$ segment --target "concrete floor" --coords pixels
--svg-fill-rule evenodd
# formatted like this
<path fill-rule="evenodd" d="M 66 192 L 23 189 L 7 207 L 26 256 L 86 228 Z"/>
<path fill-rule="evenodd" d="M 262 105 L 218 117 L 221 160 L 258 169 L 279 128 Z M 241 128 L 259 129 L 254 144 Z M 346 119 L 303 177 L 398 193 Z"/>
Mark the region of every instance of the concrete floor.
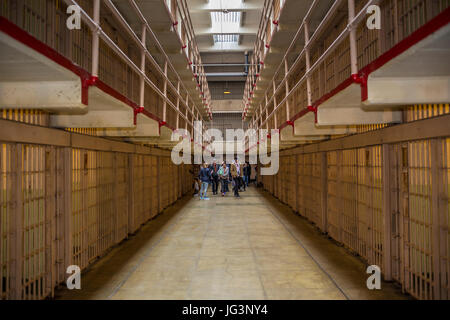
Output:
<path fill-rule="evenodd" d="M 165 211 L 163 215 L 147 224 L 133 237 L 114 249 L 82 275 L 82 289 L 71 291 L 66 289 L 58 291 L 56 299 L 233 299 L 240 300 L 261 299 L 409 299 L 391 284 L 382 282 L 382 290 L 371 291 L 366 288 L 367 275 L 363 263 L 322 235 L 310 224 L 268 194 L 253 187 L 244 192 L 241 199 L 235 199 L 230 195 L 224 198 L 213 196 L 210 201 L 201 201 L 197 198 L 186 197 Z"/>

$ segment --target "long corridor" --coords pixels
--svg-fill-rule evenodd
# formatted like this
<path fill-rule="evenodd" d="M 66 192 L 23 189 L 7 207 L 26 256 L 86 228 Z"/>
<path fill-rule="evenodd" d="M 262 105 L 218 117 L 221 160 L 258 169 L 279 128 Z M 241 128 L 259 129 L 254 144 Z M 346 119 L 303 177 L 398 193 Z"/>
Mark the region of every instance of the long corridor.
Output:
<path fill-rule="evenodd" d="M 242 198 L 212 196 L 210 201 L 201 201 L 195 197 L 188 196 L 165 210 L 161 216 L 145 225 L 136 235 L 115 248 L 91 267 L 81 278 L 81 290 L 65 290 L 57 292 L 58 299 L 136 299 L 140 300 L 179 299 L 218 299 L 254 300 L 272 299 L 408 299 L 393 284 L 383 282 L 381 290 L 368 290 L 366 286 L 367 275 L 362 262 L 324 236 L 312 225 L 267 193 L 252 187 L 241 193 Z"/>

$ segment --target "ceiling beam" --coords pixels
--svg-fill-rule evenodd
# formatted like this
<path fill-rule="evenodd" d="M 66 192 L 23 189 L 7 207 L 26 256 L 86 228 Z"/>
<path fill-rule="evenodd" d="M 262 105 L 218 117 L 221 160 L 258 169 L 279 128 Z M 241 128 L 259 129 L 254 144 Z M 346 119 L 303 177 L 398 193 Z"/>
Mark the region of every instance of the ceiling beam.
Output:
<path fill-rule="evenodd" d="M 227 30 L 227 32 L 223 32 L 220 30 L 216 30 L 213 28 L 208 28 L 202 27 L 196 28 L 196 36 L 201 36 L 219 34 L 228 34 L 249 35 L 253 35 L 257 34 L 258 29 L 255 25 L 251 27 L 240 27 L 235 29 L 237 30 Z"/>

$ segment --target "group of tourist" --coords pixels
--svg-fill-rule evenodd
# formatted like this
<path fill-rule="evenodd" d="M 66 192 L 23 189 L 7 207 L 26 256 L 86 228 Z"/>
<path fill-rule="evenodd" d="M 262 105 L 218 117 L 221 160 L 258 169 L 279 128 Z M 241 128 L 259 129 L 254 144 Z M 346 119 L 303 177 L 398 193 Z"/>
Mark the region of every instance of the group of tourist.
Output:
<path fill-rule="evenodd" d="M 210 200 L 207 196 L 207 191 L 210 184 L 212 185 L 212 191 L 213 195 L 218 195 L 219 182 L 221 187 L 220 193 L 224 197 L 229 191 L 229 183 L 231 183 L 235 198 L 236 197 L 240 197 L 239 192 L 246 191 L 250 181 L 251 172 L 251 165 L 247 162 L 240 164 L 236 158 L 230 165 L 224 162 L 220 165 L 218 165 L 215 160 L 211 165 L 204 163 L 201 168 L 198 175 L 198 180 L 195 181 L 195 195 L 199 194 L 200 200 Z"/>

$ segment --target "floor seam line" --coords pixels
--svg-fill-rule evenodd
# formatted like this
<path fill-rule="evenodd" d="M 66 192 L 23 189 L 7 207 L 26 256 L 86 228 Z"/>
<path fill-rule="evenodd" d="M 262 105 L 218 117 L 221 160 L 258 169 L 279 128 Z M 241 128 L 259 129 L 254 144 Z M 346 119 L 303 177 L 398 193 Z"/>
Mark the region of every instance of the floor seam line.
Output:
<path fill-rule="evenodd" d="M 267 292 L 266 292 L 262 279 L 261 272 L 259 268 L 257 259 L 256 258 L 256 254 L 253 247 L 252 243 L 250 240 L 250 236 L 248 228 L 248 224 L 246 219 L 244 219 L 245 226 L 247 234 L 247 236 L 252 253 L 253 258 L 255 263 L 258 275 L 259 280 L 261 285 L 265 301 L 266 300 L 268 300 Z"/>
<path fill-rule="evenodd" d="M 120 290 L 125 283 L 137 269 L 142 263 L 145 259 L 149 257 L 149 255 L 154 248 L 166 237 L 168 232 L 173 229 L 174 226 L 179 223 L 179 219 L 187 213 L 185 212 L 178 217 L 176 219 L 173 223 L 169 225 L 167 229 L 161 236 L 145 253 L 139 260 L 136 265 L 136 266 L 131 269 L 126 276 L 123 281 L 122 281 L 116 286 L 111 294 L 105 299 L 110 300 L 111 300 L 114 295 Z"/>
<path fill-rule="evenodd" d="M 278 221 L 287 231 L 295 240 L 306 252 L 319 268 L 323 273 L 327 275 L 327 276 L 341 293 L 342 293 L 347 300 L 351 300 L 344 291 L 337 283 L 333 278 L 322 266 L 313 256 L 300 239 L 297 238 L 291 231 L 279 217 L 273 212 L 272 208 L 268 202 L 269 205 L 269 210 L 271 213 Z M 263 200 L 269 202 L 264 197 Z"/>
<path fill-rule="evenodd" d="M 196 274 L 197 269 L 199 260 L 201 257 L 202 248 L 209 230 L 210 225 L 212 220 L 213 214 L 210 214 L 210 217 L 209 217 L 207 226 L 203 237 L 202 246 L 200 249 L 199 253 L 195 261 L 195 267 L 194 265 L 193 275 L 191 278 L 188 288 L 187 292 L 189 296 L 190 299 L 188 300 L 192 300 L 192 292 L 191 292 L 194 275 Z M 195 199 L 194 199 L 190 201 L 195 201 Z M 198 200 L 201 201 L 203 200 Z"/>

